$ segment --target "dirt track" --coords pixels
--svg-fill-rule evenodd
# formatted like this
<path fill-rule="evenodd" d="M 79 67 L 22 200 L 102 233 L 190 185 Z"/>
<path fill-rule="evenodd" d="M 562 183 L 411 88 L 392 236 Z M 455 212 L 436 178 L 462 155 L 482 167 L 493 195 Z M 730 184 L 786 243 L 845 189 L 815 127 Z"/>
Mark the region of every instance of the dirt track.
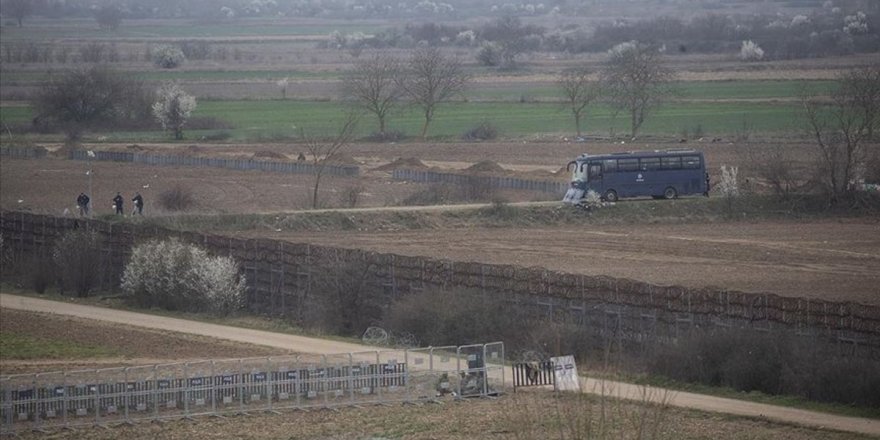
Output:
<path fill-rule="evenodd" d="M 465 261 L 544 267 L 567 272 L 635 279 L 662 285 L 681 285 L 697 288 L 714 286 L 720 289 L 775 293 L 788 296 L 880 304 L 880 224 L 870 220 L 834 221 L 800 221 L 729 222 L 709 224 L 596 226 L 548 228 L 447 229 L 387 232 L 288 232 L 273 234 L 273 238 L 312 243 Z"/>
<path fill-rule="evenodd" d="M 325 354 L 368 350 L 372 347 L 355 344 L 253 330 L 229 327 L 144 314 L 2 294 L 0 298 L 0 307 L 60 314 L 176 332 L 207 336 L 307 353 Z M 794 409 L 681 392 L 671 393 L 668 399 L 673 406 L 752 417 L 760 417 L 783 422 L 880 436 L 880 420 L 876 420 L 839 416 Z M 613 388 L 614 395 L 638 399 L 644 392 L 644 388 L 623 383 L 609 382 L 600 383 L 592 379 L 585 379 L 583 386 L 588 390 L 596 390 L 603 386 Z M 509 370 L 504 373 L 508 380 L 512 376 Z M 652 393 L 658 397 L 664 393 Z"/>

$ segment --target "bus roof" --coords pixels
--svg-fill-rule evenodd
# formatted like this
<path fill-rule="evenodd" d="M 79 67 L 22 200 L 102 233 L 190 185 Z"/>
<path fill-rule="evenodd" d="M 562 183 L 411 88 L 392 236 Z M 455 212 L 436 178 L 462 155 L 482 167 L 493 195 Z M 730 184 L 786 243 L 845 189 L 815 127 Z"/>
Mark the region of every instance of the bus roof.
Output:
<path fill-rule="evenodd" d="M 626 152 L 619 152 L 606 154 L 592 155 L 585 153 L 578 157 L 577 160 L 604 159 L 608 159 L 632 157 L 636 158 L 643 157 L 659 157 L 673 155 L 683 155 L 690 154 L 702 156 L 702 152 L 694 149 L 666 149 L 664 150 L 632 151 Z"/>

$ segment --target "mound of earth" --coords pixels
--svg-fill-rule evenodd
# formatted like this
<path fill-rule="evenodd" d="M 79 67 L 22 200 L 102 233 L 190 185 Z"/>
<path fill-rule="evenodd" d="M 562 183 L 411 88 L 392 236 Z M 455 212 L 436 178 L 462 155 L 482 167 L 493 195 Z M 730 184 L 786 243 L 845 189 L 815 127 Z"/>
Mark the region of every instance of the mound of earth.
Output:
<path fill-rule="evenodd" d="M 339 165 L 358 165 L 361 163 L 353 157 L 347 154 L 343 153 L 338 153 L 328 157 L 326 160 L 327 163 Z"/>
<path fill-rule="evenodd" d="M 62 158 L 68 158 L 74 151 L 81 150 L 82 148 L 65 144 L 60 147 L 52 152 L 51 153 L 52 156 Z"/>
<path fill-rule="evenodd" d="M 255 159 L 267 158 L 272 159 L 280 159 L 285 160 L 288 158 L 284 154 L 273 151 L 267 150 L 261 150 L 255 152 L 252 157 Z"/>
<path fill-rule="evenodd" d="M 507 171 L 495 162 L 487 160 L 485 161 L 480 161 L 464 170 L 468 172 L 479 173 L 503 173 Z"/>
<path fill-rule="evenodd" d="M 429 167 L 417 158 L 411 157 L 406 158 L 400 157 L 389 163 L 378 167 L 374 168 L 374 170 L 379 171 L 392 171 L 398 169 L 424 169 Z"/>
<path fill-rule="evenodd" d="M 141 152 L 146 150 L 145 148 L 140 146 L 141 145 L 133 144 L 132 145 L 128 145 L 126 148 L 126 150 L 131 151 Z"/>

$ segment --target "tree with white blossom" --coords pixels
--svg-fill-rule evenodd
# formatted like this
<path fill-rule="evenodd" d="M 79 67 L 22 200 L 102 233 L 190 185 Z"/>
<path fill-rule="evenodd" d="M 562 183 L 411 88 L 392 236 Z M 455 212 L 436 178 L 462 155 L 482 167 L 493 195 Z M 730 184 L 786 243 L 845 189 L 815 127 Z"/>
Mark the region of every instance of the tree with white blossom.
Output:
<path fill-rule="evenodd" d="M 744 61 L 758 61 L 763 59 L 764 55 L 764 51 L 757 44 L 750 40 L 742 42 L 740 54 L 740 59 Z"/>
<path fill-rule="evenodd" d="M 164 130 L 173 130 L 175 139 L 183 139 L 183 127 L 196 107 L 196 98 L 188 94 L 182 89 L 178 83 L 170 82 L 161 86 L 157 92 L 157 100 L 152 107 L 153 113 L 156 118 L 162 125 Z"/>

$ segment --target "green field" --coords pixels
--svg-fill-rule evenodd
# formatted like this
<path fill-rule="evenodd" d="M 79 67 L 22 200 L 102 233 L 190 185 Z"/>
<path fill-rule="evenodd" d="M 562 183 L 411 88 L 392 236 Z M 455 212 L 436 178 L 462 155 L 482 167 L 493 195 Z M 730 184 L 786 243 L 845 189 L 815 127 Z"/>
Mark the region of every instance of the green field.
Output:
<path fill-rule="evenodd" d="M 127 72 L 123 73 L 145 81 L 171 81 L 175 80 L 196 82 L 201 81 L 227 81 L 250 80 L 262 81 L 269 80 L 273 81 L 287 77 L 291 79 L 338 79 L 340 75 L 334 72 L 317 72 L 286 70 L 168 70 L 156 68 L 151 68 L 146 71 Z M 30 83 L 39 83 L 48 81 L 53 75 L 45 71 L 3 71 L 0 83 L 15 83 L 19 84 Z"/>
<path fill-rule="evenodd" d="M 321 102 L 286 100 L 245 100 L 229 101 L 200 101 L 194 116 L 219 118 L 232 124 L 234 128 L 227 130 L 232 140 L 253 141 L 279 139 L 295 137 L 301 128 L 310 134 L 318 136 L 332 134 L 348 106 L 338 102 Z M 748 102 L 706 103 L 683 102 L 666 105 L 648 118 L 642 129 L 642 134 L 679 135 L 685 130 L 692 134 L 698 127 L 707 137 L 731 135 L 748 125 L 753 132 L 780 133 L 796 130 L 801 121 L 800 107 L 794 103 L 752 103 Z M 439 106 L 428 135 L 434 137 L 456 137 L 483 121 L 495 124 L 501 137 L 521 137 L 548 133 L 572 135 L 574 131 L 573 118 L 559 103 L 478 102 L 457 102 Z M 592 111 L 583 124 L 585 135 L 609 135 L 612 127 L 616 133 L 628 133 L 629 121 L 625 114 L 614 116 L 608 107 L 599 107 Z M 389 123 L 389 129 L 400 130 L 409 135 L 418 135 L 423 120 L 416 109 L 408 108 L 393 116 Z M 26 123 L 33 117 L 30 107 L 0 107 L 0 121 L 10 125 Z M 135 133 L 131 132 L 105 133 L 108 140 L 130 141 L 163 139 L 168 136 L 160 132 Z M 359 127 L 359 135 L 366 135 L 376 130 L 374 118 L 365 114 Z M 186 135 L 190 139 L 212 134 L 212 131 L 187 131 Z"/>
<path fill-rule="evenodd" d="M 52 341 L 3 331 L 0 335 L 0 351 L 5 359 L 75 359 L 118 356 L 118 352 L 102 347 L 82 345 L 67 341 Z"/>
<path fill-rule="evenodd" d="M 783 81 L 761 80 L 742 80 L 738 81 L 701 81 L 681 82 L 674 84 L 679 99 L 692 100 L 765 100 L 798 98 L 805 92 L 810 95 L 827 95 L 835 86 L 835 81 Z M 520 100 L 559 98 L 560 93 L 557 87 L 549 84 L 541 86 L 533 86 L 526 88 L 514 85 L 470 90 L 467 96 L 479 99 L 506 100 Z"/>

